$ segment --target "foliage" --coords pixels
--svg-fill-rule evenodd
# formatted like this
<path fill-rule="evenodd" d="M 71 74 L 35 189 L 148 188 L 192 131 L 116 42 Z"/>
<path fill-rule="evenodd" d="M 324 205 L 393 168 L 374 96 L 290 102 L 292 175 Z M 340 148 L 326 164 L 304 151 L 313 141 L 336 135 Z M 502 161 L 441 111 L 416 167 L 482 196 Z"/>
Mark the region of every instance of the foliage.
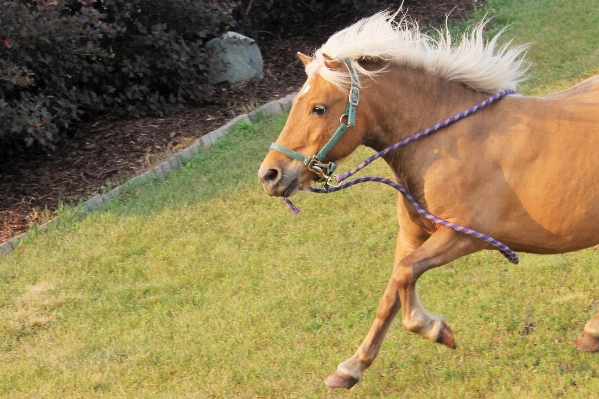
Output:
<path fill-rule="evenodd" d="M 296 202 L 303 212 L 295 216 L 278 200 L 264 195 L 254 173 L 285 122 L 281 118 L 261 125 L 253 136 L 248 126 L 220 139 L 167 181 L 143 187 L 137 195 L 73 224 L 39 236 L 0 258 L 0 396 L 14 398 L 49 397 L 72 398 L 142 397 L 147 398 L 320 398 L 375 397 L 396 398 L 594 398 L 599 390 L 599 354 L 577 352 L 571 344 L 598 308 L 597 268 L 599 251 L 592 249 L 561 255 L 523 255 L 519 266 L 510 265 L 498 254 L 486 250 L 429 272 L 418 282 L 421 299 L 430 312 L 445 315 L 459 342 L 456 351 L 434 344 L 402 329 L 399 319 L 392 325 L 380 354 L 362 380 L 350 393 L 325 389 L 321 380 L 356 349 L 375 316 L 376 306 L 391 272 L 395 237 L 394 192 L 388 188 L 364 185 L 323 197 L 299 192 Z M 570 75 L 579 80 L 596 72 L 599 55 L 577 41 L 596 40 L 597 25 L 590 15 L 596 8 L 596 0 L 503 0 L 494 18 L 509 18 L 519 31 L 518 40 L 532 41 L 537 61 L 532 70 L 544 84 L 564 88 L 571 84 Z M 543 73 L 552 71 L 550 43 L 561 43 L 565 37 L 573 52 L 565 81 Z M 350 166 L 370 155 L 363 148 L 346 160 Z M 388 174 L 385 164 L 373 163 L 367 173 Z M 570 19 L 570 9 L 584 17 Z M 562 26 L 556 38 L 554 27 Z"/>
<path fill-rule="evenodd" d="M 330 1 L 314 0 L 292 1 L 260 0 L 243 0 L 238 2 L 239 6 L 235 11 L 235 16 L 239 30 L 256 37 L 259 31 L 268 31 L 272 33 L 279 33 L 290 30 L 293 25 L 300 26 L 302 30 L 307 28 L 316 19 L 330 18 L 335 13 L 346 12 L 371 14 L 373 8 L 380 7 L 387 3 L 381 0 L 336 0 Z"/>
<path fill-rule="evenodd" d="M 212 90 L 204 77 L 209 56 L 203 47 L 205 40 L 219 34 L 232 23 L 231 15 L 234 5 L 231 1 L 191 0 L 7 0 L 0 11 L 0 140 L 24 140 L 29 146 L 35 142 L 51 148 L 62 131 L 83 116 L 111 112 L 117 115 L 141 116 L 150 113 L 160 114 L 181 103 L 209 98 Z"/>
<path fill-rule="evenodd" d="M 206 78 L 209 55 L 204 48 L 205 41 L 219 35 L 231 26 L 254 35 L 263 28 L 279 32 L 293 24 L 304 23 L 337 10 L 367 10 L 381 0 L 354 0 L 281 2 L 272 0 L 215 1 L 211 0 L 6 0 L 0 12 L 0 142 L 24 142 L 28 145 L 35 143 L 47 148 L 53 148 L 55 143 L 74 122 L 101 114 L 138 117 L 149 114 L 161 115 L 184 103 L 210 100 L 213 90 Z"/>

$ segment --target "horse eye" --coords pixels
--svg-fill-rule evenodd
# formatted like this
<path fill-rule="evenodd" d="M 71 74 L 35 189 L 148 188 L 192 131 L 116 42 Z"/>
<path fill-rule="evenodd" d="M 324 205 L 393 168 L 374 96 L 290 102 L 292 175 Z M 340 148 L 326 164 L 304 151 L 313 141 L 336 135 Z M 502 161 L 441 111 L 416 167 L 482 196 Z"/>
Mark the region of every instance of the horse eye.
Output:
<path fill-rule="evenodd" d="M 312 113 L 316 114 L 318 116 L 322 116 L 326 113 L 328 108 L 322 105 L 314 105 L 312 109 Z"/>

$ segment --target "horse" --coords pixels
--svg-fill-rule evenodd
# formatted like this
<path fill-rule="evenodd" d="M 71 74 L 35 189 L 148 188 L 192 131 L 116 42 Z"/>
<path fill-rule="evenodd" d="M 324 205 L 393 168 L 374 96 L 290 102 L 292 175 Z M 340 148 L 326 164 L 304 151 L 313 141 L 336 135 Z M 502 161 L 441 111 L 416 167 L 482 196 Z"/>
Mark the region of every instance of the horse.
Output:
<path fill-rule="evenodd" d="M 395 180 L 416 202 L 400 194 L 397 200 L 398 235 L 392 275 L 378 306 L 375 319 L 366 337 L 354 354 L 324 380 L 329 387 L 350 388 L 357 383 L 375 358 L 394 317 L 401 309 L 403 326 L 431 341 L 455 348 L 454 336 L 444 319 L 427 312 L 419 300 L 415 284 L 425 272 L 481 250 L 497 249 L 488 242 L 424 217 L 415 207 L 416 203 L 441 220 L 482 232 L 516 251 L 538 254 L 556 254 L 579 250 L 599 244 L 599 156 L 599 74 L 561 92 L 532 97 L 510 94 L 435 133 L 421 138 L 381 156 L 393 171 Z M 487 42 L 483 37 L 484 21 L 474 27 L 455 45 L 446 29 L 435 40 L 420 32 L 416 23 L 383 11 L 334 34 L 312 57 L 298 53 L 309 77 L 294 99 L 286 124 L 261 165 L 258 174 L 266 193 L 273 196 L 289 197 L 318 179 L 330 184 L 332 164 L 347 157 L 361 144 L 380 151 L 416 132 L 474 106 L 500 90 L 514 90 L 524 77 L 529 66 L 525 58 L 527 45 L 498 45 L 499 34 Z M 581 351 L 599 351 L 599 316 L 598 312 L 585 326 L 575 345 Z"/>

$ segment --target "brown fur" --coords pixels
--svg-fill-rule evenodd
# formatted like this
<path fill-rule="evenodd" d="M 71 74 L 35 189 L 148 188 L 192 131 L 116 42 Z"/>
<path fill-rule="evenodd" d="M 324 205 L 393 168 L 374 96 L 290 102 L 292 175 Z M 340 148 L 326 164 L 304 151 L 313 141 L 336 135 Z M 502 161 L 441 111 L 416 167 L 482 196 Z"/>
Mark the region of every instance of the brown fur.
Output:
<path fill-rule="evenodd" d="M 592 246 L 599 243 L 599 116 L 599 75 L 564 91 L 537 97 L 509 96 L 451 126 L 390 153 L 385 159 L 395 174 L 397 182 L 409 190 L 419 204 L 438 217 L 482 232 L 504 243 L 516 251 L 544 254 L 564 253 Z M 327 381 L 336 386 L 352 386 L 374 359 L 395 314 L 402 308 L 404 327 L 432 340 L 455 348 L 453 334 L 441 319 L 426 312 L 420 303 L 415 288 L 416 281 L 426 271 L 482 249 L 494 249 L 478 239 L 434 225 L 425 219 L 400 195 L 396 204 L 400 227 L 394 271 L 379 306 L 376 318 L 365 340 L 352 357 L 340 365 Z M 455 82 L 450 82 L 405 66 L 390 66 L 373 81 L 363 82 L 355 127 L 350 129 L 330 152 L 325 161 L 339 160 L 350 154 L 362 143 L 377 151 L 473 106 L 489 96 Z M 316 75 L 310 82 L 311 89 L 294 100 L 288 122 L 276 143 L 310 156 L 317 152 L 336 128 L 347 102 L 347 95 Z M 314 176 L 300 163 L 272 150 L 263 161 L 259 174 L 269 195 L 292 195 L 296 186 L 307 186 Z M 599 314 L 587 326 L 576 347 L 583 350 L 599 350 Z M 315 104 L 327 106 L 328 111 L 322 118 L 310 112 Z M 362 64 L 368 68 L 380 68 L 374 64 Z"/>

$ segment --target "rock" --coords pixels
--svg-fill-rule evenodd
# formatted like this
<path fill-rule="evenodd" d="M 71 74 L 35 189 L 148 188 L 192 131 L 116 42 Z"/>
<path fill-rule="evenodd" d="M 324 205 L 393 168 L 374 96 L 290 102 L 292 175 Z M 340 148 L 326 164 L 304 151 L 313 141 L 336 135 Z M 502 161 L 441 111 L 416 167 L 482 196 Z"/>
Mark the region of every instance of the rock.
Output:
<path fill-rule="evenodd" d="M 213 84 L 219 83 L 227 81 L 231 83 L 248 80 L 252 82 L 256 82 L 261 80 L 263 76 L 263 60 L 259 49 L 254 40 L 235 32 L 229 32 L 221 37 L 210 40 L 205 46 L 212 55 L 212 60 L 209 66 L 209 81 Z"/>

